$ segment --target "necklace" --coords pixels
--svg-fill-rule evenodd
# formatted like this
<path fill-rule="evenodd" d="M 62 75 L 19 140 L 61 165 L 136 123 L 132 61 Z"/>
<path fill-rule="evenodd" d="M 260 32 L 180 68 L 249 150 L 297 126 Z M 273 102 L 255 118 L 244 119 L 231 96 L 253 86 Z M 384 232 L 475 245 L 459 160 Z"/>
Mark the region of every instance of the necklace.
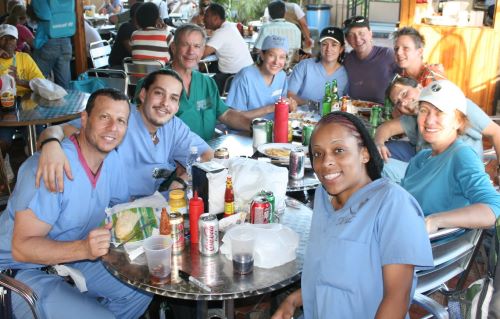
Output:
<path fill-rule="evenodd" d="M 155 144 L 157 144 L 159 141 L 157 134 L 157 131 L 153 132 L 155 133 L 149 133 L 152 141 Z"/>

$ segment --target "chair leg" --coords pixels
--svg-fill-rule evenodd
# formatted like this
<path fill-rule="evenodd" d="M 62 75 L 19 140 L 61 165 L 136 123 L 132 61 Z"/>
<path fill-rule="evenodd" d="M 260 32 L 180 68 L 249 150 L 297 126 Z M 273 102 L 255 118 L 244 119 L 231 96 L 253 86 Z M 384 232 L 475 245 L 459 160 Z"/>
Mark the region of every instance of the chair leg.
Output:
<path fill-rule="evenodd" d="M 449 315 L 447 310 L 440 304 L 431 298 L 427 296 L 421 294 L 415 293 L 412 303 L 419 305 L 430 313 L 437 319 L 449 319 Z"/>

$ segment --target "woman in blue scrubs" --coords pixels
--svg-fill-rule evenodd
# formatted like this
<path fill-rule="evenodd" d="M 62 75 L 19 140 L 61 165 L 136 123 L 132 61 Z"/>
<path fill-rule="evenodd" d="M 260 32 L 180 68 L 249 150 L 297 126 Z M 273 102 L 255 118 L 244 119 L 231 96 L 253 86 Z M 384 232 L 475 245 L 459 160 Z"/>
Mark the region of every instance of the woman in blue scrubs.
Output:
<path fill-rule="evenodd" d="M 407 312 L 416 283 L 414 272 L 416 267 L 431 267 L 433 263 L 431 248 L 424 224 L 423 214 L 416 200 L 401 187 L 381 177 L 383 162 L 372 139 L 361 121 L 350 113 L 332 112 L 321 119 L 313 133 L 309 152 L 314 170 L 322 185 L 316 192 L 308 247 L 304 261 L 301 289 L 289 295 L 274 314 L 273 319 L 290 319 L 297 307 L 303 305 L 304 318 L 408 318 Z"/>

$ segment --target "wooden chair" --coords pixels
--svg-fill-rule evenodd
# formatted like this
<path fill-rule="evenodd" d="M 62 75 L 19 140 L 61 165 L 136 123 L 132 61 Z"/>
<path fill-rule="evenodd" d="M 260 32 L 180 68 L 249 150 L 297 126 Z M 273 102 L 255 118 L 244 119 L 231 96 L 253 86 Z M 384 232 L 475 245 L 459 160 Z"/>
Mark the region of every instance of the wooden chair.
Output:
<path fill-rule="evenodd" d="M 419 305 L 425 309 L 436 318 L 441 319 L 448 319 L 449 316 L 446 308 L 428 296 L 435 292 L 439 292 L 445 295 L 449 295 L 453 291 L 463 289 L 474 258 L 479 249 L 483 233 L 483 229 L 458 229 L 444 229 L 430 236 L 434 261 L 434 268 L 427 270 L 423 270 L 417 271 L 418 282 L 412 303 Z M 455 288 L 451 291 L 446 285 L 448 281 L 456 276 L 460 276 L 458 282 Z"/>
<path fill-rule="evenodd" d="M 92 42 L 89 46 L 89 54 L 94 68 L 104 68 L 109 66 L 109 56 L 111 52 L 111 44 L 106 40 L 102 40 L 100 41 Z"/>

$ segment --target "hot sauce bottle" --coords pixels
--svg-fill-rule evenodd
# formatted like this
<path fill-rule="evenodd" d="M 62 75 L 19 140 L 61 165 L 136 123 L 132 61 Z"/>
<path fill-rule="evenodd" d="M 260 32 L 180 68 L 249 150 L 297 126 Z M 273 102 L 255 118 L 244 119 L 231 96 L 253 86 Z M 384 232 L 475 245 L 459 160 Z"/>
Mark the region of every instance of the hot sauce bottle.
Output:
<path fill-rule="evenodd" d="M 230 216 L 234 214 L 234 194 L 232 182 L 232 178 L 229 174 L 226 181 L 226 186 L 224 200 L 224 217 L 226 217 Z"/>
<path fill-rule="evenodd" d="M 162 208 L 160 222 L 160 234 L 163 235 L 170 235 L 171 233 L 170 219 L 168 214 L 166 208 Z"/>

